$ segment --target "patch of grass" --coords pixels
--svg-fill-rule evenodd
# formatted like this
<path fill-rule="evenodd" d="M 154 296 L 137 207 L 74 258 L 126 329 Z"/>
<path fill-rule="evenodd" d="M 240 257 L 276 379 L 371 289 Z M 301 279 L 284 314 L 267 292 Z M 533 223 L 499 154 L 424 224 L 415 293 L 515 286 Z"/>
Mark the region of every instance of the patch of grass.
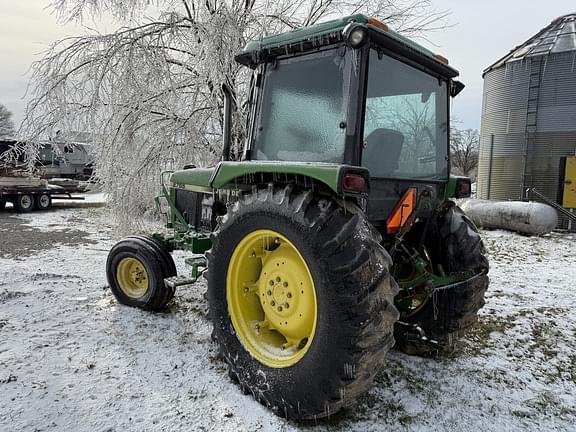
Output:
<path fill-rule="evenodd" d="M 571 379 L 575 384 L 576 382 L 576 354 L 571 354 L 569 357 L 569 363 L 567 366 L 568 372 L 570 375 Z"/>
<path fill-rule="evenodd" d="M 400 417 L 399 416 L 398 420 L 402 425 L 407 426 L 413 423 L 416 416 L 404 415 Z"/>
<path fill-rule="evenodd" d="M 193 313 L 205 318 L 208 312 L 208 306 L 206 301 L 204 301 L 187 297 L 177 297 L 176 301 L 174 301 L 168 304 L 165 309 L 166 313 L 173 314 L 178 314 Z"/>
<path fill-rule="evenodd" d="M 537 312 L 543 315 L 551 317 L 554 317 L 566 314 L 569 310 L 565 308 L 555 307 L 540 307 L 535 309 L 536 311 Z"/>
<path fill-rule="evenodd" d="M 388 419 L 395 419 L 404 425 L 410 424 L 415 418 L 408 414 L 401 402 L 383 398 L 379 396 L 377 392 L 370 391 L 358 399 L 358 403 L 353 407 L 344 409 L 318 422 L 299 424 L 301 429 L 309 429 L 313 430 L 320 422 L 323 426 L 328 426 L 330 430 L 350 430 L 350 425 L 359 419 L 366 419 L 367 415 L 373 418 Z"/>
<path fill-rule="evenodd" d="M 510 412 L 513 416 L 521 418 L 529 418 L 533 417 L 532 413 L 525 411 L 514 410 Z"/>
<path fill-rule="evenodd" d="M 533 409 L 537 412 L 541 413 L 545 413 L 551 416 L 572 417 L 576 414 L 576 409 L 570 406 L 566 406 L 560 398 L 550 391 L 544 391 L 536 396 L 535 398 L 526 401 L 526 406 Z"/>
<path fill-rule="evenodd" d="M 562 333 L 557 329 L 557 325 L 551 321 L 538 321 L 533 324 L 532 331 L 532 339 L 533 341 L 529 348 L 532 353 L 539 352 L 543 354 L 546 360 L 549 360 L 557 356 L 558 352 L 556 348 L 556 341 L 561 340 L 562 338 Z"/>
<path fill-rule="evenodd" d="M 515 326 L 514 317 L 500 317 L 492 315 L 487 315 L 479 317 L 476 325 L 469 329 L 461 347 L 457 347 L 450 357 L 454 358 L 463 355 L 480 355 L 485 349 L 494 347 L 494 343 L 491 339 L 492 333 L 504 333 Z"/>

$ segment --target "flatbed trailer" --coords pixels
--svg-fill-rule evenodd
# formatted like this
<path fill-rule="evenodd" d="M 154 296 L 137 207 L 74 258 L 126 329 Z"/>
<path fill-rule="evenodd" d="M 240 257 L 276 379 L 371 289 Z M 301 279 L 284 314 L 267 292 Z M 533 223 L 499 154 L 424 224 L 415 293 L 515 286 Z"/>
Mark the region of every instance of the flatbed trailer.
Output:
<path fill-rule="evenodd" d="M 77 185 L 64 186 L 52 184 L 45 181 L 37 182 L 27 182 L 23 178 L 21 183 L 8 184 L 0 182 L 0 210 L 5 208 L 7 202 L 11 202 L 16 210 L 20 212 L 27 212 L 35 210 L 48 210 L 52 205 L 52 199 L 84 200 L 83 196 L 75 196 L 72 194 L 86 192 L 86 188 L 80 187 Z"/>

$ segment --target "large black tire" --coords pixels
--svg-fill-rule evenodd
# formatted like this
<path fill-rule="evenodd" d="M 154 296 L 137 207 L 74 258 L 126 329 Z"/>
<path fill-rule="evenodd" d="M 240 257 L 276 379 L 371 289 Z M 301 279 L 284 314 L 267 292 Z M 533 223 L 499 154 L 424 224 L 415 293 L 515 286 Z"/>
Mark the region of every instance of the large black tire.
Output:
<path fill-rule="evenodd" d="M 451 202 L 446 202 L 427 235 L 426 244 L 433 266 L 440 264 L 447 275 L 459 276 L 467 279 L 475 276 L 468 284 L 450 289 L 438 290 L 421 310 L 414 315 L 401 320 L 411 326 L 397 324 L 395 334 L 397 348 L 406 353 L 414 355 L 434 355 L 439 353 L 452 351 L 458 338 L 477 321 L 477 313 L 485 304 L 484 298 L 489 282 L 488 275 L 489 265 L 485 253 L 485 248 L 477 229 L 473 223 L 462 210 Z M 413 326 L 418 326 L 428 338 L 438 343 L 432 344 L 419 338 Z"/>
<path fill-rule="evenodd" d="M 384 362 L 386 353 L 394 345 L 393 326 L 399 315 L 392 301 L 398 289 L 388 270 L 392 264 L 389 255 L 380 244 L 380 235 L 366 220 L 361 210 L 354 206 L 316 195 L 310 191 L 298 191 L 289 186 L 278 188 L 270 187 L 242 196 L 221 220 L 213 236 L 213 248 L 206 254 L 209 261 L 207 277 L 208 283 L 209 316 L 213 324 L 213 338 L 219 347 L 219 354 L 228 365 L 230 375 L 245 392 L 253 394 L 258 401 L 286 418 L 301 419 L 325 417 L 350 404 L 371 386 L 374 376 Z M 316 290 L 317 308 L 316 330 L 304 357 L 289 367 L 269 367 L 254 358 L 239 339 L 231 320 L 227 298 L 227 275 L 231 258 L 239 242 L 249 234 L 264 229 L 280 233 L 293 243 L 307 264 Z"/>
<path fill-rule="evenodd" d="M 155 311 L 161 310 L 174 296 L 175 289 L 165 285 L 164 279 L 169 277 L 176 276 L 177 272 L 174 262 L 170 254 L 161 243 L 152 238 L 143 236 L 132 236 L 124 239 L 113 246 L 108 256 L 106 267 L 107 279 L 113 294 L 120 303 L 129 306 Z M 142 288 L 138 284 L 142 279 L 134 286 L 120 275 L 125 267 L 127 258 L 135 266 L 133 270 L 145 275 L 146 282 Z"/>
<path fill-rule="evenodd" d="M 50 208 L 52 204 L 52 200 L 50 195 L 48 194 L 39 194 L 35 196 L 35 201 L 34 199 L 36 209 L 39 210 L 46 210 Z"/>
<path fill-rule="evenodd" d="M 15 200 L 14 201 L 14 205 L 17 211 L 20 212 L 29 212 L 33 210 L 34 208 L 34 199 L 32 195 L 28 194 L 19 194 L 21 195 L 17 195 Z"/>

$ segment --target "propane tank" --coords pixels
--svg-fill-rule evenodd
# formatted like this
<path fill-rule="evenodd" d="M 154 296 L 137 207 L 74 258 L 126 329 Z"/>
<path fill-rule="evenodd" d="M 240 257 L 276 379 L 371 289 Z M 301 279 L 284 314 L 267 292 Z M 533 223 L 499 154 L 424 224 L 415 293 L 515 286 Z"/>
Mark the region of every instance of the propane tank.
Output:
<path fill-rule="evenodd" d="M 460 205 L 471 220 L 479 227 L 491 229 L 503 229 L 520 232 L 526 234 L 541 234 L 548 233 L 554 229 L 558 223 L 558 217 L 555 209 L 545 204 L 534 202 L 510 201 L 467 200 Z"/>

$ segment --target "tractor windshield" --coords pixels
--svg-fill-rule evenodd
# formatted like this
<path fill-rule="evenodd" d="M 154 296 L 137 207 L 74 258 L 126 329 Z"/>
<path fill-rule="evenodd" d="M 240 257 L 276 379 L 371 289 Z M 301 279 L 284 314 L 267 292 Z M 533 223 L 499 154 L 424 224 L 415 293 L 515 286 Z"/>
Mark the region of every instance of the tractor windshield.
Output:
<path fill-rule="evenodd" d="M 263 93 L 256 124 L 255 140 L 251 158 L 262 160 L 297 161 L 302 162 L 327 162 L 342 163 L 344 153 L 345 131 L 350 81 L 351 55 L 350 50 L 339 48 L 277 61 L 266 66 Z"/>
<path fill-rule="evenodd" d="M 448 175 L 448 105 L 447 82 L 371 49 L 369 62 L 362 160 L 362 166 L 369 169 L 372 177 L 422 179 L 446 179 Z"/>

